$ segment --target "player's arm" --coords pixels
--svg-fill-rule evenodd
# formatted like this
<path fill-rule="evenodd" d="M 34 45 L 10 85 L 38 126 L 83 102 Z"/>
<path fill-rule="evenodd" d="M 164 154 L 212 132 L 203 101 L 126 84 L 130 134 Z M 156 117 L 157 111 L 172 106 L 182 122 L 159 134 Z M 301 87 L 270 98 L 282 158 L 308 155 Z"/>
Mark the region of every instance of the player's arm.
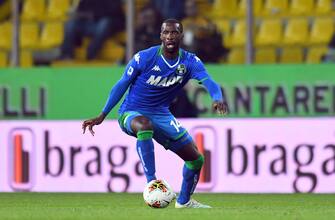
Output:
<path fill-rule="evenodd" d="M 191 76 L 191 78 L 195 79 L 199 81 L 199 83 L 203 84 L 209 93 L 213 101 L 212 108 L 218 113 L 222 115 L 224 115 L 228 113 L 228 106 L 222 94 L 221 88 L 220 87 L 210 76 L 207 72 L 203 64 L 199 58 L 195 56 L 195 58 L 194 56 L 195 62 L 193 62 L 193 66 Z"/>
<path fill-rule="evenodd" d="M 123 95 L 126 91 L 130 83 L 129 80 L 125 79 L 125 77 L 122 77 L 114 86 L 110 92 L 109 96 L 106 102 L 105 106 L 99 116 L 96 117 L 88 120 L 85 120 L 82 125 L 83 131 L 84 134 L 87 126 L 92 135 L 94 135 L 93 126 L 101 124 L 104 120 L 113 107 L 117 104 L 122 97 Z"/>
<path fill-rule="evenodd" d="M 109 96 L 103 109 L 99 116 L 96 117 L 91 119 L 85 120 L 82 125 L 83 132 L 84 134 L 87 126 L 92 135 L 94 135 L 93 126 L 101 124 L 109 113 L 113 108 L 120 100 L 127 90 L 129 86 L 136 77 L 136 76 L 139 72 L 138 62 L 135 61 L 137 60 L 132 59 L 127 66 L 123 75 L 119 81 L 114 85 L 110 92 Z"/>
<path fill-rule="evenodd" d="M 226 102 L 223 97 L 221 89 L 219 85 L 211 79 L 211 78 L 208 74 L 208 77 L 203 80 L 202 83 L 205 87 L 209 93 L 213 101 L 212 108 L 218 113 L 222 115 L 224 115 L 228 113 L 228 106 Z"/>

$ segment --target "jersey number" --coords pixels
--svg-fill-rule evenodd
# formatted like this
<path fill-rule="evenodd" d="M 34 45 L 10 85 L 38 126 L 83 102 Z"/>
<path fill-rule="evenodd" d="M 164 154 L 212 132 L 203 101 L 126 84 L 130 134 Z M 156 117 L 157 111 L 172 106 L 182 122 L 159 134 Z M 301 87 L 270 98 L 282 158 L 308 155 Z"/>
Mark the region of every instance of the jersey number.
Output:
<path fill-rule="evenodd" d="M 180 130 L 179 128 L 181 127 L 180 121 L 179 123 L 174 117 L 174 119 L 170 121 L 170 125 L 174 126 L 174 127 L 178 133 Z"/>

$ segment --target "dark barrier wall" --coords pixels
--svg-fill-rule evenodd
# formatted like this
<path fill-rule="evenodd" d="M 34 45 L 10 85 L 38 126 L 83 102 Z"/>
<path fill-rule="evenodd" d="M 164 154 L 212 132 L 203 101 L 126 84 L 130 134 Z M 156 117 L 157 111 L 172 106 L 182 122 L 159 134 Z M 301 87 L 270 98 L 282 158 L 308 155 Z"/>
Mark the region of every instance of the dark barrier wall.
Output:
<path fill-rule="evenodd" d="M 261 117 L 332 116 L 335 112 L 335 65 L 279 65 L 229 66 L 209 65 L 208 70 L 212 77 L 221 85 L 230 108 L 230 117 Z M 44 68 L 22 69 L 0 69 L 0 119 L 83 119 L 97 115 L 102 109 L 111 88 L 117 82 L 123 71 L 124 67 L 115 67 L 107 68 Z M 211 112 L 210 105 L 211 101 L 204 88 L 193 81 L 187 88 L 190 100 L 195 103 L 200 112 L 200 117 L 217 117 Z M 109 117 L 116 118 L 117 114 L 117 108 L 112 111 Z"/>

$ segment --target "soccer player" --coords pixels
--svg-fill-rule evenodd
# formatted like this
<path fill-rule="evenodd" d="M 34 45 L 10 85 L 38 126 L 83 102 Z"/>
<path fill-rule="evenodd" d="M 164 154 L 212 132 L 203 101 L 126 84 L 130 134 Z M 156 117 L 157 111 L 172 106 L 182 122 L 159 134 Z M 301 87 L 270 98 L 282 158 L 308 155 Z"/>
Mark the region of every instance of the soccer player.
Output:
<path fill-rule="evenodd" d="M 191 198 L 197 184 L 199 177 L 201 168 L 204 162 L 204 157 L 199 152 L 194 142 L 189 134 L 169 111 L 169 105 L 176 96 L 179 90 L 191 79 L 196 79 L 206 87 L 213 101 L 213 107 L 219 114 L 226 114 L 228 110 L 227 106 L 223 98 L 220 87 L 211 78 L 205 69 L 203 64 L 197 56 L 180 48 L 180 43 L 183 37 L 183 29 L 182 25 L 178 20 L 172 19 L 167 19 L 162 23 L 160 36 L 162 44 L 138 52 L 128 64 L 122 77 L 114 86 L 111 91 L 108 99 L 101 113 L 98 117 L 84 121 L 82 125 L 83 132 L 84 134 L 87 126 L 93 136 L 94 135 L 93 126 L 101 124 L 107 115 L 111 110 L 119 101 L 129 87 L 128 93 L 119 110 L 119 124 L 122 130 L 126 133 L 137 138 L 137 151 L 143 167 L 147 182 L 156 179 L 155 170 L 155 164 L 153 138 L 167 149 L 172 151 L 185 161 L 182 174 L 183 179 L 180 193 L 175 204 L 175 208 L 212 208 Z"/>

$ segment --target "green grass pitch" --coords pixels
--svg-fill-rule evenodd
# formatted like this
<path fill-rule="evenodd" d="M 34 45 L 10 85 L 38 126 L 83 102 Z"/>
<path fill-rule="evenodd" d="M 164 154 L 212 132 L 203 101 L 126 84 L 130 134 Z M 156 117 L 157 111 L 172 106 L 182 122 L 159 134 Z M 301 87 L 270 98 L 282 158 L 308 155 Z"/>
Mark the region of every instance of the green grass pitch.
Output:
<path fill-rule="evenodd" d="M 4 193 L 0 193 L 0 219 L 106 219 L 148 220 L 153 219 L 157 220 L 166 219 L 173 220 L 177 219 L 184 220 L 209 220 L 220 219 L 224 220 L 233 219 L 256 219 L 260 220 L 277 219 L 335 219 L 335 194 L 225 194 L 197 194 L 193 197 L 202 202 L 213 206 L 213 209 L 174 209 L 174 203 L 164 209 L 153 209 L 144 204 L 141 194 L 109 193 Z"/>

